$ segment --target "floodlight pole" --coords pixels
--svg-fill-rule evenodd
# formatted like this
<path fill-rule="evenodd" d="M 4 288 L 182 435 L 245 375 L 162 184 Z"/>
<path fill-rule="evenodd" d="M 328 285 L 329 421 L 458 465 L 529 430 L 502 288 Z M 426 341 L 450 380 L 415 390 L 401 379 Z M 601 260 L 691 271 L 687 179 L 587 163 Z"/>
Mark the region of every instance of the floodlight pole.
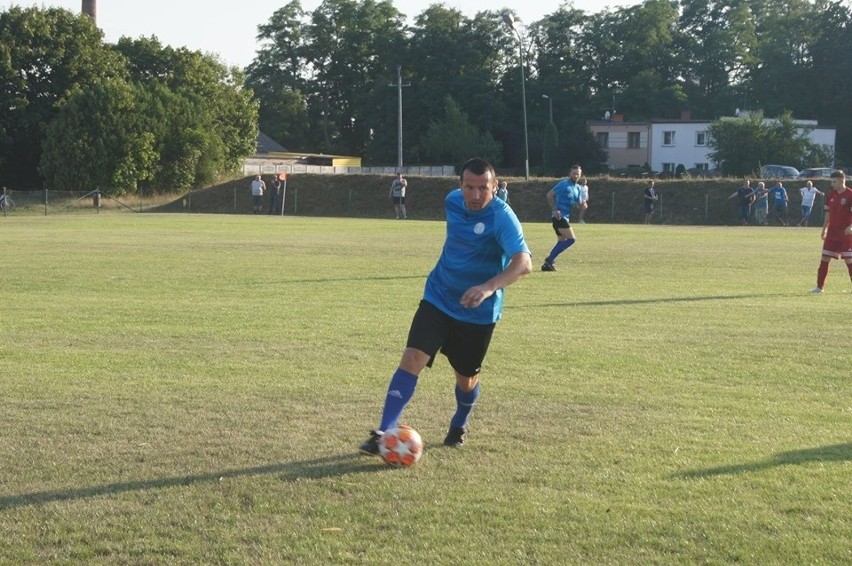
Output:
<path fill-rule="evenodd" d="M 528 138 L 527 115 L 525 88 L 524 57 L 523 52 L 523 44 L 521 36 L 514 24 L 514 20 L 510 13 L 506 12 L 503 15 L 503 21 L 515 34 L 518 40 L 520 59 L 521 85 L 522 89 L 522 105 L 524 133 L 525 159 L 525 179 L 529 180 L 529 149 Z"/>
<path fill-rule="evenodd" d="M 403 165 L 403 125 L 402 87 L 410 87 L 410 83 L 402 83 L 401 76 L 401 66 L 397 65 L 397 82 L 387 85 L 398 89 L 398 164 L 397 162 L 398 172 L 401 172 Z"/>

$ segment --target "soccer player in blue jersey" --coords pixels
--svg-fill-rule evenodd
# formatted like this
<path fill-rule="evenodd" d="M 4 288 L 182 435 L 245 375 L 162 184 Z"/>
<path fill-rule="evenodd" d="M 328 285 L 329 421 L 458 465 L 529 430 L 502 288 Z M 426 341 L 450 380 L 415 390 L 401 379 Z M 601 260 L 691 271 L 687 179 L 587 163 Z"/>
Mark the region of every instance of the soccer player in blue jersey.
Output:
<path fill-rule="evenodd" d="M 573 165 L 569 177 L 559 182 L 547 193 L 546 197 L 552 212 L 552 225 L 557 237 L 557 243 L 545 259 L 541 271 L 556 271 L 555 263 L 557 256 L 573 245 L 576 239 L 573 229 L 570 224 L 570 212 L 576 203 L 580 202 L 582 197 L 582 187 L 579 181 L 582 175 L 582 169 L 580 165 Z"/>
<path fill-rule="evenodd" d="M 443 444 L 458 447 L 464 443 L 468 419 L 480 393 L 479 374 L 496 324 L 501 317 L 504 289 L 532 271 L 531 254 L 525 240 L 520 223 L 509 205 L 495 197 L 497 182 L 493 166 L 483 159 L 473 158 L 461 167 L 460 187 L 450 192 L 444 200 L 447 225 L 446 239 L 439 260 L 427 278 L 423 297 L 412 321 L 402 359 L 390 382 L 379 426 L 359 448 L 365 454 L 378 455 L 378 443 L 384 431 L 396 426 L 404 409 L 413 396 L 420 373 L 432 364 L 439 350 L 446 356 L 456 375 L 455 396 L 458 404 Z"/>

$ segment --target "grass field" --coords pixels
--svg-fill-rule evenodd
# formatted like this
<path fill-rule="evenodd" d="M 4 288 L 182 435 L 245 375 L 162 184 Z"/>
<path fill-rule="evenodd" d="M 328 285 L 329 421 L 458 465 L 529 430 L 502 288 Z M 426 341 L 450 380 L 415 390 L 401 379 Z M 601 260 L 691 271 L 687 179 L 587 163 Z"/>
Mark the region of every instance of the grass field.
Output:
<path fill-rule="evenodd" d="M 5 564 L 699 564 L 849 564 L 852 560 L 852 366 L 849 353 L 852 288 L 844 266 L 834 261 L 824 296 L 812 296 L 820 244 L 816 228 L 704 228 L 586 224 L 577 228 L 579 242 L 560 258 L 558 273 L 535 272 L 507 291 L 507 305 L 484 366 L 482 395 L 472 417 L 469 441 L 460 451 L 440 446 L 454 407 L 452 371 L 442 357 L 424 375 L 403 419 L 423 434 L 427 451 L 415 469 L 395 470 L 355 452 L 377 419 L 425 279 L 441 248 L 444 225 L 436 222 L 190 215 L 106 214 L 102 215 L 0 218 L 3 251 L 0 269 L 0 387 L 3 409 L 0 443 L 0 563 Z M 537 267 L 555 239 L 548 224 L 525 225 Z"/>

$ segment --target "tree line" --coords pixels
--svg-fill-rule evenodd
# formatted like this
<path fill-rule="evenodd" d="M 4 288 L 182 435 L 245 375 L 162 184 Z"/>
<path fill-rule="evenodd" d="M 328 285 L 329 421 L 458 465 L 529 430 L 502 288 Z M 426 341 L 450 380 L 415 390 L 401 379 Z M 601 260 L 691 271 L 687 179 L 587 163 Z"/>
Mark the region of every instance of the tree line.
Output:
<path fill-rule="evenodd" d="M 848 0 L 647 0 L 640 5 L 587 13 L 566 3 L 537 22 L 506 24 L 506 10 L 481 11 L 472 17 L 438 3 L 409 19 L 388 0 L 325 0 L 311 12 L 293 0 L 258 25 L 256 59 L 244 70 L 225 67 L 214 55 L 163 46 L 154 38 L 123 39 L 108 45 L 91 19 L 64 10 L 12 7 L 0 14 L 0 183 L 10 186 L 117 190 L 180 190 L 202 185 L 239 166 L 241 159 L 254 151 L 258 128 L 292 150 L 363 156 L 365 164 L 391 164 L 397 161 L 398 92 L 403 91 L 404 163 L 411 164 L 458 163 L 476 152 L 504 169 L 522 170 L 525 151 L 521 88 L 526 93 L 529 155 L 533 173 L 559 175 L 577 161 L 590 173 L 603 172 L 606 155 L 589 133 L 586 122 L 616 111 L 630 120 L 674 119 L 687 107 L 695 118 L 713 120 L 741 110 L 759 109 L 764 116 L 814 119 L 837 128 L 836 158 L 839 166 L 852 164 L 852 27 Z M 771 137 L 754 136 L 735 151 L 741 156 Z"/>
<path fill-rule="evenodd" d="M 33 188 L 42 185 L 57 190 L 93 190 L 98 187 L 104 192 L 184 190 L 209 183 L 240 167 L 244 157 L 254 152 L 257 135 L 257 104 L 250 91 L 242 88 L 243 76 L 238 70 L 227 68 L 211 55 L 161 45 L 155 38 L 122 39 L 116 44 L 106 44 L 91 18 L 62 10 L 13 7 L 0 14 L 0 180 L 4 186 Z"/>
<path fill-rule="evenodd" d="M 473 151 L 518 171 L 524 160 L 520 63 L 523 52 L 530 160 L 538 173 L 559 174 L 573 162 L 582 162 L 590 172 L 601 171 L 606 157 L 588 133 L 585 122 L 616 110 L 631 121 L 677 117 L 687 107 L 695 118 L 714 120 L 741 110 L 760 110 L 766 118 L 787 114 L 838 127 L 837 158 L 846 165 L 852 163 L 852 94 L 847 86 L 852 78 L 852 16 L 848 2 L 821 0 L 648 0 L 637 6 L 587 13 L 566 3 L 540 20 L 516 27 L 518 35 L 504 23 L 505 10 L 483 11 L 472 17 L 437 3 L 413 17 L 413 24 L 390 1 L 326 0 L 310 13 L 293 0 L 258 27 L 258 53 L 247 71 L 246 84 L 260 100 L 260 128 L 290 148 L 364 156 L 369 163 L 396 163 L 397 147 L 397 66 L 402 70 L 403 112 L 404 162 L 409 163 L 457 163 Z"/>

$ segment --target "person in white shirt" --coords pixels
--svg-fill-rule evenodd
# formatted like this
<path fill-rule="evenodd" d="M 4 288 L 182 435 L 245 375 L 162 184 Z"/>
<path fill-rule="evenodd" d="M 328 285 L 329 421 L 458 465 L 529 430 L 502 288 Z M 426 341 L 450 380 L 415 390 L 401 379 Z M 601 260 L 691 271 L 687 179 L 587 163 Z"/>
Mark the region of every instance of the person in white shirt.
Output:
<path fill-rule="evenodd" d="M 251 183 L 251 192 L 253 204 L 253 210 L 254 214 L 260 214 L 262 211 L 263 201 L 263 197 L 266 187 L 261 175 L 257 175 Z"/>
<path fill-rule="evenodd" d="M 801 219 L 798 225 L 801 226 L 807 226 L 813 207 L 815 201 L 816 195 L 824 196 L 824 193 L 814 187 L 812 181 L 807 181 L 806 186 L 801 188 L 800 191 L 802 201 L 801 204 Z"/>
<path fill-rule="evenodd" d="M 582 177 L 579 181 L 580 185 L 580 200 L 577 205 L 578 211 L 577 219 L 578 223 L 583 224 L 585 223 L 584 218 L 585 213 L 588 208 L 589 189 L 586 177 Z"/>

